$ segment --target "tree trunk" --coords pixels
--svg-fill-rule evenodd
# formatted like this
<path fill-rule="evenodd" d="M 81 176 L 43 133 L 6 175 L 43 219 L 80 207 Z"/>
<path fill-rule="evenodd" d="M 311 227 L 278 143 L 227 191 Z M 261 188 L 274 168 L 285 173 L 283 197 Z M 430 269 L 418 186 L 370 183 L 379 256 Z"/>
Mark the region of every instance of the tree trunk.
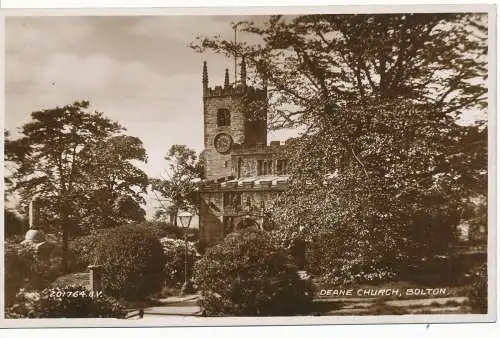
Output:
<path fill-rule="evenodd" d="M 174 226 L 178 226 L 178 220 L 177 222 L 178 216 L 178 209 L 176 208 L 173 214 L 173 222 Z"/>
<path fill-rule="evenodd" d="M 67 225 L 66 221 L 63 225 L 63 241 L 62 260 L 62 271 L 66 273 L 67 272 L 68 272 L 68 233 Z"/>
<path fill-rule="evenodd" d="M 68 272 L 68 250 L 69 252 L 68 245 L 68 237 L 69 239 L 68 232 L 68 226 L 69 228 L 68 219 L 68 210 L 67 203 L 63 201 L 62 206 L 62 213 L 61 217 L 62 221 L 62 233 L 63 239 L 62 237 L 63 242 L 62 251 L 62 265 L 61 267 L 63 272 Z"/>

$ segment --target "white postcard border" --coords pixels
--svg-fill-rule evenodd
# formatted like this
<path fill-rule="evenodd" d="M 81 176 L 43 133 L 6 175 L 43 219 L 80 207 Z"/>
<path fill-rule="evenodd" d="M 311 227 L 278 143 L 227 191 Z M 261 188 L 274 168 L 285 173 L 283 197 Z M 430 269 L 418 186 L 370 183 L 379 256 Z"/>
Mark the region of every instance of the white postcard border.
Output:
<path fill-rule="evenodd" d="M 1 9 L 0 14 L 0 45 L 3 51 L 0 57 L 0 73 L 3 79 L 0 100 L 5 112 L 5 18 L 17 16 L 87 16 L 186 15 L 223 15 L 278 14 L 349 13 L 448 12 L 487 12 L 489 16 L 488 25 L 489 60 L 488 97 L 488 264 L 488 314 L 440 315 L 424 315 L 338 316 L 246 317 L 173 317 L 157 319 L 147 319 L 135 320 L 90 318 L 86 319 L 4 319 L 4 297 L 0 297 L 0 328 L 29 328 L 56 327 L 60 328 L 123 327 L 207 327 L 224 326 L 311 325 L 344 324 L 450 323 L 495 322 L 497 317 L 497 179 L 497 166 L 496 147 L 497 135 L 496 100 L 497 92 L 496 49 L 497 37 L 496 6 L 492 4 L 483 4 L 432 5 L 367 5 L 271 7 L 213 7 L 171 8 L 124 8 L 38 9 Z M 4 262 L 2 258 L 0 265 L 2 272 L 0 283 L 0 290 L 4 291 Z M 5 116 L 2 116 L 1 125 L 5 126 Z M 0 253 L 3 257 L 3 244 L 0 247 Z M 3 225 L 3 212 L 0 221 Z M 0 235 L 3 243 L 3 231 Z M 3 164 L 3 151 L 1 158 Z M 1 138 L 3 144 L 3 132 Z M 2 198 L 4 193 L 2 188 Z"/>

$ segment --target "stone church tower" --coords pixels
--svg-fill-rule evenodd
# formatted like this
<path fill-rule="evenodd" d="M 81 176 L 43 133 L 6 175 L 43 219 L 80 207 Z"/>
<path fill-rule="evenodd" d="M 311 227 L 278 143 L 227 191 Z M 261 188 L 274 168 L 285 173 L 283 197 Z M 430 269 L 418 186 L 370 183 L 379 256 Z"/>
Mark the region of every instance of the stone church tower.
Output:
<path fill-rule="evenodd" d="M 241 63 L 240 83 L 230 84 L 228 70 L 226 68 L 224 86 L 209 87 L 207 65 L 204 61 L 202 78 L 203 86 L 204 143 L 206 166 L 206 179 L 214 179 L 234 175 L 231 166 L 231 155 L 234 150 L 243 148 L 254 147 L 259 144 L 266 145 L 267 141 L 267 93 L 265 89 L 257 89 L 246 84 L 246 67 L 244 59 Z"/>
<path fill-rule="evenodd" d="M 250 226 L 266 229 L 268 224 L 266 213 L 272 201 L 282 192 L 287 189 L 287 162 L 285 146 L 276 140 L 267 145 L 267 90 L 246 85 L 246 67 L 243 59 L 241 63 L 241 74 L 239 83 L 230 84 L 228 70 L 226 69 L 224 86 L 209 87 L 207 64 L 203 63 L 203 74 L 202 78 L 203 90 L 205 180 L 200 185 L 199 223 L 200 240 L 209 246 L 219 242 L 230 233 Z"/>

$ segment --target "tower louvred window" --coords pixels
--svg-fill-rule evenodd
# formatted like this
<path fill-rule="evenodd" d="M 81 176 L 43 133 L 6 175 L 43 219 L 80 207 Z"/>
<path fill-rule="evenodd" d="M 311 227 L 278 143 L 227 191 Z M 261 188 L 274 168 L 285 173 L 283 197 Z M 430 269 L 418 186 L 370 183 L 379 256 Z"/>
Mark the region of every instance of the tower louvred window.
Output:
<path fill-rule="evenodd" d="M 230 126 L 230 114 L 229 110 L 222 108 L 217 110 L 217 124 L 219 127 L 226 126 Z"/>

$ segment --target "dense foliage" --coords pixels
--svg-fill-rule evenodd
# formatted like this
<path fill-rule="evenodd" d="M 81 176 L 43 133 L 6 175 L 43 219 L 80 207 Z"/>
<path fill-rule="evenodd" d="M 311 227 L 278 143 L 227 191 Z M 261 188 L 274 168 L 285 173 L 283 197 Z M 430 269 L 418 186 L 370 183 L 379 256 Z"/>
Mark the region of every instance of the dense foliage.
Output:
<path fill-rule="evenodd" d="M 86 271 L 88 266 L 96 263 L 97 258 L 97 254 L 96 250 L 101 239 L 104 236 L 105 232 L 101 231 L 97 231 L 88 235 L 77 237 L 71 240 L 69 244 L 69 248 L 71 253 L 70 258 L 70 270 L 75 271 Z"/>
<path fill-rule="evenodd" d="M 472 270 L 472 284 L 468 290 L 468 294 L 469 300 L 473 313 L 478 313 L 483 314 L 488 313 L 488 273 L 486 264 L 482 264 L 482 265 Z"/>
<path fill-rule="evenodd" d="M 47 287 L 49 283 L 56 279 L 61 274 L 60 265 L 60 258 L 56 257 L 46 257 L 46 259 L 41 259 L 33 246 L 14 243 L 6 241 L 4 247 L 4 264 L 5 304 L 8 305 L 14 301 L 16 295 L 20 289 L 29 290 L 35 290 Z"/>
<path fill-rule="evenodd" d="M 6 308 L 6 317 L 9 318 L 125 318 L 125 312 L 117 301 L 109 297 L 103 295 L 92 297 L 89 291 L 83 287 L 79 286 L 68 286 L 63 288 L 47 288 L 37 292 L 20 292 L 17 296 L 15 304 Z"/>
<path fill-rule="evenodd" d="M 165 257 L 165 275 L 166 273 L 165 284 L 168 286 L 179 286 L 184 282 L 185 276 L 185 271 L 186 249 L 184 240 L 168 238 L 162 238 L 160 240 Z M 192 243 L 188 243 L 187 258 L 188 278 L 191 278 L 193 265 L 197 259 L 197 253 Z"/>
<path fill-rule="evenodd" d="M 191 227 L 186 230 L 179 225 L 174 225 L 171 223 L 158 220 L 149 220 L 140 223 L 136 226 L 141 226 L 152 231 L 157 238 L 162 238 L 166 237 L 174 239 L 184 239 L 185 232 L 187 235 L 188 241 L 197 241 L 199 237 L 199 229 Z"/>
<path fill-rule="evenodd" d="M 26 222 L 13 211 L 8 209 L 4 208 L 4 238 L 8 238 L 17 235 L 23 235 L 27 227 Z"/>
<path fill-rule="evenodd" d="M 428 114 L 411 105 L 400 102 L 396 111 L 394 103 L 376 105 L 377 117 L 369 117 L 371 111 L 349 106 L 331 118 L 330 127 L 290 145 L 291 158 L 300 158 L 293 167 L 290 189 L 277 200 L 273 215 L 275 222 L 283 225 L 277 234 L 285 244 L 299 234 L 315 242 L 323 242 L 322 256 L 315 259 L 323 265 L 322 270 L 336 278 L 345 278 L 346 283 L 355 275 L 362 279 L 387 278 L 398 260 L 412 260 L 448 252 L 449 245 L 455 241 L 456 229 L 465 210 L 473 203 L 469 199 L 484 183 L 484 169 L 486 165 L 486 130 L 478 131 L 473 128 L 457 128 L 444 122 L 429 122 Z M 355 122 L 361 114 L 372 120 L 369 125 L 351 133 L 345 128 Z M 377 130 L 369 128 L 371 124 L 378 124 Z"/>
<path fill-rule="evenodd" d="M 162 216 L 167 213 L 173 225 L 177 225 L 177 218 L 179 210 L 192 210 L 196 209 L 198 203 L 197 186 L 197 182 L 204 177 L 204 162 L 202 157 L 198 158 L 195 151 L 186 147 L 185 145 L 172 145 L 164 159 L 168 162 L 168 168 L 165 173 L 166 177 L 152 179 L 151 184 L 153 192 L 157 195 L 158 200 L 162 207 L 157 213 L 157 216 Z"/>
<path fill-rule="evenodd" d="M 233 233 L 226 237 L 222 243 L 208 249 L 204 257 L 195 264 L 195 281 L 202 294 L 199 303 L 206 316 L 269 316 L 292 315 L 307 313 L 312 294 L 307 283 L 299 278 L 297 266 L 293 265 L 288 255 L 275 245 L 267 233 L 253 229 L 247 229 L 240 232 Z"/>
<path fill-rule="evenodd" d="M 127 225 L 109 229 L 102 237 L 96 250 L 97 256 L 96 260 L 98 264 L 103 266 L 103 286 L 105 293 L 117 299 L 134 300 L 143 300 L 160 289 L 163 284 L 164 276 L 165 257 L 161 243 L 151 232 L 143 227 L 139 227 L 132 225 Z"/>

